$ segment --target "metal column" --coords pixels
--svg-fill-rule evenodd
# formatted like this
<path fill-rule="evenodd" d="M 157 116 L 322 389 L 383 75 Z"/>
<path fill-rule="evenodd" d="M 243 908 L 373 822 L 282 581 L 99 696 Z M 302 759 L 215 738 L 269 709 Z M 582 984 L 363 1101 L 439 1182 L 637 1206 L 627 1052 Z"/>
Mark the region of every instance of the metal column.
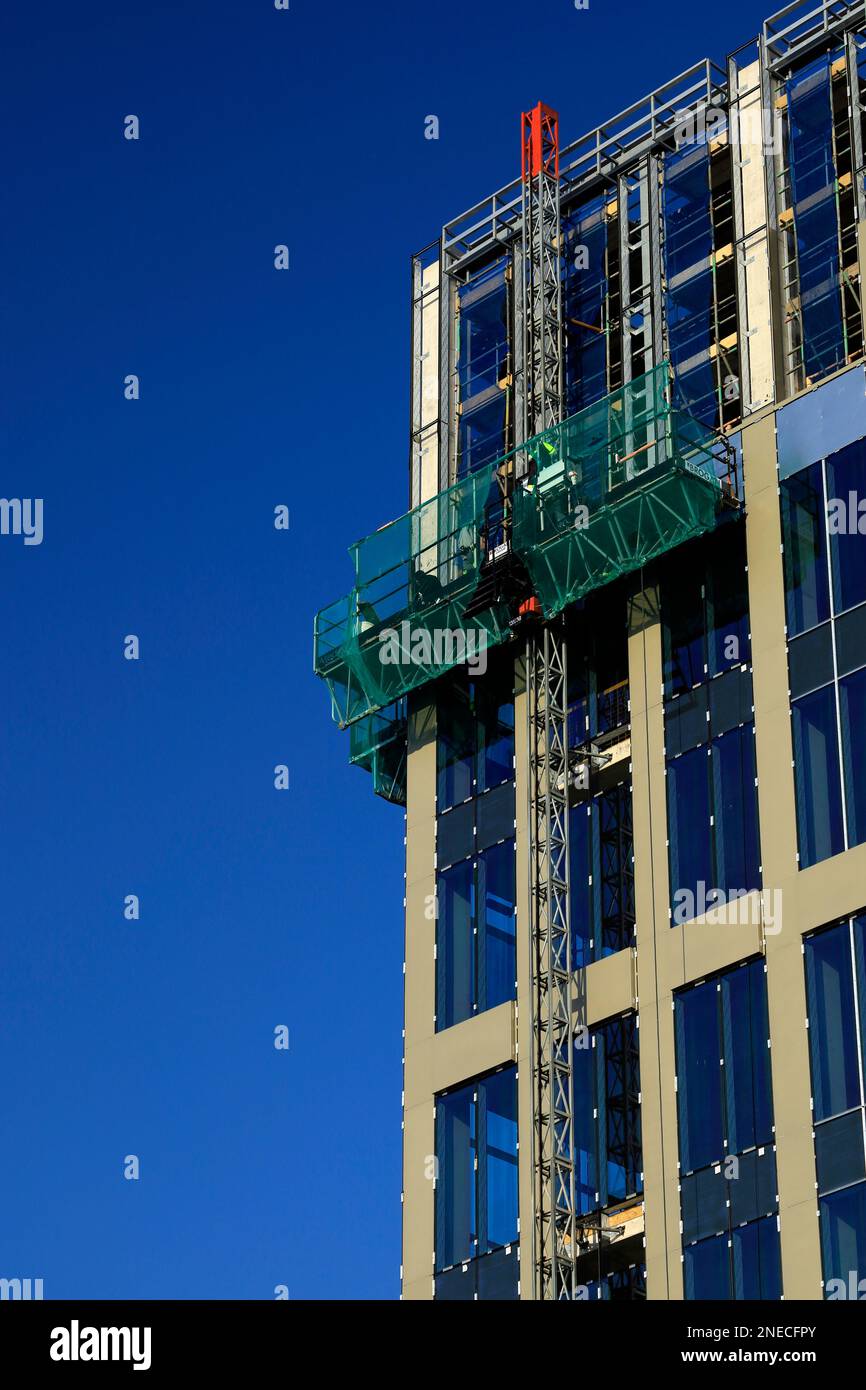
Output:
<path fill-rule="evenodd" d="M 537 1299 L 572 1299 L 575 1295 L 576 1237 L 573 1114 L 573 1041 L 568 863 L 568 707 L 567 652 L 562 618 L 531 635 L 527 643 L 530 803 L 529 812 L 532 1005 L 533 1127 L 533 1246 L 534 1292 Z M 523 343 L 522 416 L 524 439 L 561 422 L 563 395 L 563 350 L 561 288 L 558 123 L 557 114 L 540 104 L 522 120 L 523 237 L 522 314 Z"/>

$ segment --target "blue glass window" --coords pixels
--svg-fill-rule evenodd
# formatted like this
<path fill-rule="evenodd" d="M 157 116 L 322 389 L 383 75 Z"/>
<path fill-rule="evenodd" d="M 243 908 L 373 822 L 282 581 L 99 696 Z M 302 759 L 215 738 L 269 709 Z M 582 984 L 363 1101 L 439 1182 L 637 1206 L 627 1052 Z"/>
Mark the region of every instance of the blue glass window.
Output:
<path fill-rule="evenodd" d="M 700 1300 L 725 1301 L 731 1298 L 730 1262 L 727 1235 L 719 1235 L 686 1247 L 684 1251 L 684 1291 L 686 1300 Z"/>
<path fill-rule="evenodd" d="M 866 442 L 861 440 L 783 481 L 781 486 L 791 698 L 800 867 L 805 868 L 866 840 L 866 783 L 858 774 L 866 749 L 862 732 L 866 703 L 866 549 L 859 531 L 859 500 L 866 485 Z"/>
<path fill-rule="evenodd" d="M 861 1105 L 860 1076 L 860 1054 L 857 1035 L 855 996 L 854 956 L 850 925 L 846 922 L 831 929 L 809 936 L 805 943 L 814 1118 L 819 1122 Z M 857 938 L 862 945 L 863 929 L 861 918 Z"/>
<path fill-rule="evenodd" d="M 778 1217 L 765 1218 L 735 1229 L 732 1233 L 733 1279 L 733 1296 L 736 1300 L 757 1301 L 780 1300 L 782 1291 Z"/>
<path fill-rule="evenodd" d="M 716 887 L 724 886 L 714 883 L 710 817 L 710 760 L 707 746 L 695 748 L 670 762 L 667 769 L 668 830 L 670 844 L 670 886 L 675 922 L 677 918 L 676 904 L 683 899 L 677 896 L 686 893 L 697 896 L 700 884 Z"/>
<path fill-rule="evenodd" d="M 680 1162 L 684 1172 L 700 1169 L 724 1156 L 723 1131 L 724 1122 L 718 999 L 716 982 L 711 980 L 677 996 L 675 1017 L 678 1076 L 677 1086 L 679 1121 Z"/>
<path fill-rule="evenodd" d="M 579 968 L 629 946 L 633 942 L 635 917 L 632 809 L 631 787 L 624 783 L 618 783 L 572 806 L 569 813 L 570 896 L 573 968 Z"/>
<path fill-rule="evenodd" d="M 866 777 L 862 774 L 866 764 L 866 668 L 839 681 L 839 688 L 843 767 L 847 822 L 847 838 L 849 846 L 861 843 L 866 839 Z"/>
<path fill-rule="evenodd" d="M 577 1151 L 576 1181 L 578 1209 L 581 1215 L 600 1209 L 643 1191 L 640 1106 L 639 1033 L 636 1016 L 628 1012 L 577 1036 L 574 1049 L 575 1139 Z"/>
<path fill-rule="evenodd" d="M 792 637 L 826 620 L 830 615 L 829 580 L 827 565 L 825 508 L 821 464 L 817 463 L 781 482 L 781 500 L 788 636 Z"/>
<path fill-rule="evenodd" d="M 859 528 L 858 502 L 866 496 L 866 441 L 860 440 L 827 459 L 828 523 L 835 613 L 840 613 L 866 601 L 866 546 Z M 833 507 L 834 501 L 842 507 Z"/>
<path fill-rule="evenodd" d="M 713 886 L 726 891 L 747 891 L 760 887 L 758 819 L 755 791 L 756 772 L 754 726 L 750 723 L 729 731 L 713 741 L 711 748 L 711 760 L 713 784 L 713 836 L 714 858 Z"/>
<path fill-rule="evenodd" d="M 606 309 L 608 288 L 607 269 L 608 223 L 606 215 L 607 196 L 602 196 L 564 215 L 562 231 L 565 245 L 563 291 L 563 313 L 565 328 L 565 375 L 566 417 L 571 415 L 607 395 L 607 332 Z"/>
<path fill-rule="evenodd" d="M 832 685 L 792 701 L 792 714 L 800 868 L 807 867 L 843 850 L 844 840 L 835 693 Z"/>
<path fill-rule="evenodd" d="M 823 1272 L 826 1296 L 840 1297 L 836 1289 L 828 1290 L 827 1285 L 832 1280 L 841 1282 L 844 1291 L 840 1296 L 862 1298 L 866 1288 L 860 1291 L 860 1283 L 866 1269 L 866 1182 L 820 1197 L 819 1204 Z"/>
<path fill-rule="evenodd" d="M 685 1293 L 686 1299 L 780 1299 L 781 1283 L 777 1212 L 778 1206 L 773 1129 L 766 980 L 763 962 L 758 959 L 674 995 Z"/>
<path fill-rule="evenodd" d="M 866 1058 L 863 1035 L 866 1000 L 866 917 L 858 916 L 806 937 L 805 954 L 815 1145 L 825 1298 L 861 1298 L 860 1282 L 866 1271 L 866 1112 L 861 1076 Z"/>
<path fill-rule="evenodd" d="M 437 877 L 438 909 L 436 975 L 437 987 L 436 1016 L 437 1030 L 442 1030 L 515 997 L 516 982 L 515 893 L 515 841 L 509 838 L 478 852 L 476 860 L 468 859 L 440 871 Z"/>
<path fill-rule="evenodd" d="M 502 259 L 477 275 L 458 290 L 457 337 L 457 380 L 461 410 L 458 418 L 457 457 L 457 477 L 461 478 L 502 456 L 508 448 L 508 402 L 510 393 L 507 384 L 510 368 L 509 332 L 510 309 L 506 261 Z"/>
<path fill-rule="evenodd" d="M 675 1005 L 680 1151 L 682 1171 L 690 1172 L 772 1140 L 772 1113 L 765 972 L 762 961 L 755 961 L 676 994 Z"/>
<path fill-rule="evenodd" d="M 512 1066 L 436 1098 L 436 1143 L 437 1171 L 435 1205 L 436 1273 L 517 1241 L 518 1225 L 517 1142 L 517 1073 Z"/>
<path fill-rule="evenodd" d="M 469 682 L 462 674 L 451 676 L 437 704 L 437 807 L 439 815 L 471 797 L 489 790 L 514 777 L 514 736 L 513 659 L 506 655 L 499 659 L 492 659 L 486 676 Z"/>
<path fill-rule="evenodd" d="M 845 353 L 839 280 L 838 221 L 836 209 L 836 171 L 833 154 L 833 125 L 831 95 L 830 58 L 826 56 L 790 79 L 786 85 L 789 134 L 788 155 L 796 241 L 803 342 L 803 361 L 807 377 L 813 380 L 843 363 Z"/>

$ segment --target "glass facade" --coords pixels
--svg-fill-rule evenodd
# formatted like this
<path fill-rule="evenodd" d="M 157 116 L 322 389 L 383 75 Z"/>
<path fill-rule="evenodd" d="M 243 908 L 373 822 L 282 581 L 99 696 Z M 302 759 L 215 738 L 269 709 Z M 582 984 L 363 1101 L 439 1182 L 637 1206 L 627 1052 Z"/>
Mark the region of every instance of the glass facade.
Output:
<path fill-rule="evenodd" d="M 516 986 L 515 907 L 515 842 L 509 837 L 438 873 L 437 885 L 436 1030 L 446 1028 L 515 997 Z"/>
<path fill-rule="evenodd" d="M 859 1298 L 866 1292 L 866 1252 L 866 1095 L 864 1091 L 864 1008 L 866 1004 L 866 916 L 861 915 L 810 935 L 805 940 L 806 976 L 815 1150 L 825 1298 Z"/>
<path fill-rule="evenodd" d="M 572 963 L 578 969 L 633 944 L 635 923 L 632 794 L 628 758 L 619 759 L 594 769 L 590 760 L 583 764 L 583 774 L 573 787 L 569 814 L 570 892 Z M 630 717 L 625 597 L 618 586 L 589 600 L 582 613 L 573 617 L 569 638 L 568 666 L 569 686 L 568 737 L 571 751 L 595 749 L 602 757 L 629 737 Z"/>
<path fill-rule="evenodd" d="M 436 950 L 436 1028 L 440 1031 L 516 996 L 514 786 L 514 729 L 513 666 L 498 663 L 478 682 L 455 676 L 445 683 L 437 707 L 437 809 Z"/>
<path fill-rule="evenodd" d="M 681 1212 L 683 1237 L 684 1296 L 688 1299 L 780 1299 L 781 1275 L 765 965 L 757 959 L 682 991 L 675 996 L 675 1020 Z"/>
<path fill-rule="evenodd" d="M 575 1138 L 577 1150 L 576 1187 L 577 1212 L 582 1216 L 643 1192 L 640 1102 L 639 1033 L 636 1014 L 628 1013 L 578 1034 L 575 1041 L 574 1062 L 574 1092 Z"/>
<path fill-rule="evenodd" d="M 744 528 L 733 523 L 689 553 L 691 563 L 680 559 L 665 571 L 661 588 L 664 653 L 665 737 L 670 881 L 672 925 L 678 925 L 726 900 L 761 887 L 752 679 Z"/>
<path fill-rule="evenodd" d="M 861 440 L 781 482 L 781 495 L 789 668 L 800 868 L 805 868 L 866 840 L 866 784 L 858 773 L 866 759 L 866 634 L 866 514 L 861 523 L 859 498 L 866 498 L 866 441 Z"/>
<path fill-rule="evenodd" d="M 436 1097 L 435 1275 L 516 1245 L 518 1236 L 517 1068 L 508 1067 Z M 462 1286 L 460 1297 L 477 1297 L 478 1289 L 474 1282 Z M 516 1261 L 512 1267 L 516 1297 Z M 504 1297 L 502 1291 L 489 1296 Z"/>
<path fill-rule="evenodd" d="M 456 338 L 457 372 L 457 395 L 460 405 L 457 434 L 457 478 L 461 478 L 502 456 L 509 449 L 510 405 L 510 281 L 506 257 L 475 275 L 457 290 Z"/>

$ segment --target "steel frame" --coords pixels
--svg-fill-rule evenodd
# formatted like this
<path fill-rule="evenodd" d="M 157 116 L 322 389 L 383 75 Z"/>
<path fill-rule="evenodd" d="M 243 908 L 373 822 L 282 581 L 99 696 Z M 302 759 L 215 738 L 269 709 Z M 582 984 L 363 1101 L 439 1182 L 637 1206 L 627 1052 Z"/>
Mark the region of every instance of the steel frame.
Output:
<path fill-rule="evenodd" d="M 560 619 L 529 636 L 527 648 L 529 747 L 529 850 L 530 866 L 533 1140 L 533 1260 L 535 1297 L 542 1300 L 574 1299 L 576 1287 L 572 992 L 568 831 L 568 708 L 567 653 L 564 621 Z M 518 275 L 522 352 L 519 397 L 524 440 L 562 421 L 563 356 L 558 126 L 557 115 L 541 103 L 522 118 L 522 262 Z"/>
<path fill-rule="evenodd" d="M 568 872 L 568 811 L 567 650 L 562 619 L 546 627 L 528 642 L 527 663 L 529 716 L 530 811 L 529 820 L 532 927 L 533 1191 L 533 1262 L 536 1299 L 570 1300 L 576 1297 L 576 1228 L 571 941 Z"/>
<path fill-rule="evenodd" d="M 558 117 L 541 103 L 532 112 L 523 114 L 522 273 L 518 274 L 519 292 L 523 297 L 523 350 L 521 392 L 523 439 L 527 438 L 562 422 L 563 350 L 561 290 Z"/>

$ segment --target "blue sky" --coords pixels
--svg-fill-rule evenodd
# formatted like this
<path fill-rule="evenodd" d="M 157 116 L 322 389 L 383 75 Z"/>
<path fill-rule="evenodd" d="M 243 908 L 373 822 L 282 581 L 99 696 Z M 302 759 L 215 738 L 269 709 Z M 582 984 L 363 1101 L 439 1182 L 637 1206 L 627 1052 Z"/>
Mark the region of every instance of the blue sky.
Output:
<path fill-rule="evenodd" d="M 542 99 L 559 109 L 563 141 L 572 140 L 703 56 L 720 60 L 756 33 L 765 10 L 736 0 L 721 8 L 593 0 L 579 13 L 570 0 L 473 0 L 461 7 L 296 0 L 282 13 L 268 0 L 72 5 L 51 1 L 6 10 L 0 31 L 5 70 L 0 102 L 9 145 L 3 227 L 0 495 L 44 499 L 44 543 L 0 536 L 0 1038 L 5 1066 L 0 1094 L 0 1276 L 43 1278 L 46 1298 L 270 1298 L 279 1283 L 295 1298 L 396 1298 L 399 1281 L 403 821 L 399 810 L 375 799 L 330 719 L 326 692 L 311 674 L 311 615 L 350 585 L 346 545 L 406 508 L 410 257 L 450 219 L 518 173 L 520 110 Z M 273 269 L 275 244 L 290 246 L 291 270 Z M 140 895 L 140 921 L 124 920 L 124 896 Z M 273 530 L 273 508 L 290 507 L 290 531 Z M 123 638 L 140 637 L 140 661 L 123 660 Z M 289 765 L 290 790 L 273 789 L 275 764 Z M 140 376 L 140 400 L 123 399 L 126 374 Z M 125 1155 L 140 1157 L 140 1180 L 123 1179 Z M 140 117 L 140 140 L 122 138 L 127 114 Z M 278 1024 L 290 1028 L 288 1053 L 272 1046 Z M 440 140 L 424 140 L 427 115 L 439 116 Z"/>

